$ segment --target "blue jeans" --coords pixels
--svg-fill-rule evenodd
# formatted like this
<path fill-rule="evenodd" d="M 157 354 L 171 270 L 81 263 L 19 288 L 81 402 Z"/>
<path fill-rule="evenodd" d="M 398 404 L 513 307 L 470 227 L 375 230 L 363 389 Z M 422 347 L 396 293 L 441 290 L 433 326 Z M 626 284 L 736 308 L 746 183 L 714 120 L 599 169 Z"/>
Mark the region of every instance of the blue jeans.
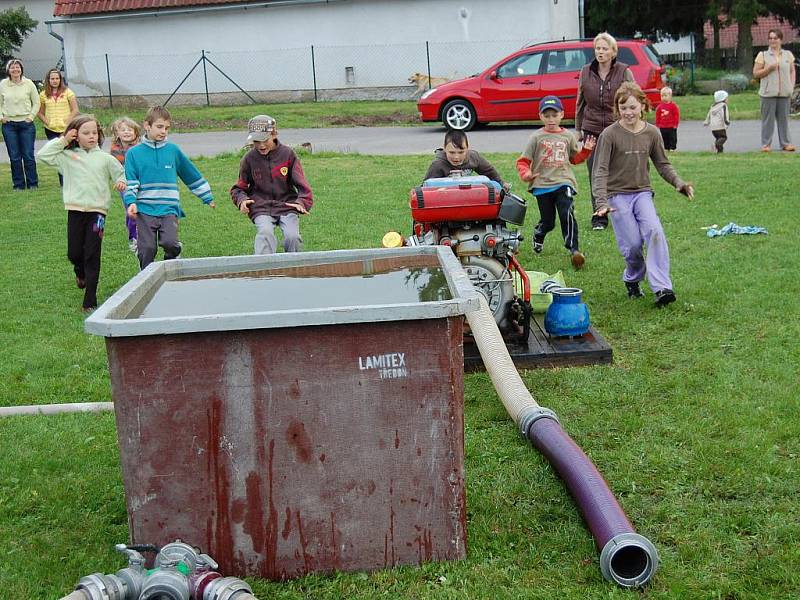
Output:
<path fill-rule="evenodd" d="M 2 131 L 11 165 L 13 189 L 22 189 L 39 187 L 34 152 L 34 143 L 36 130 L 33 122 L 23 122 L 9 121 L 2 124 Z"/>

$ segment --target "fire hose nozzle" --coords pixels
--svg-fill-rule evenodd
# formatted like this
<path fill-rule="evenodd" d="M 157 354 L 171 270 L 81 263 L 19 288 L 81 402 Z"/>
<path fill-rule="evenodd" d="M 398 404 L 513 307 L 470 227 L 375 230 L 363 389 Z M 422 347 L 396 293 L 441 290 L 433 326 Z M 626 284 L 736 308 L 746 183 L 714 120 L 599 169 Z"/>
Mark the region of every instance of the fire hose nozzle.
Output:
<path fill-rule="evenodd" d="M 211 582 L 203 593 L 203 600 L 257 600 L 248 584 L 243 580 L 233 577 L 222 577 Z"/>

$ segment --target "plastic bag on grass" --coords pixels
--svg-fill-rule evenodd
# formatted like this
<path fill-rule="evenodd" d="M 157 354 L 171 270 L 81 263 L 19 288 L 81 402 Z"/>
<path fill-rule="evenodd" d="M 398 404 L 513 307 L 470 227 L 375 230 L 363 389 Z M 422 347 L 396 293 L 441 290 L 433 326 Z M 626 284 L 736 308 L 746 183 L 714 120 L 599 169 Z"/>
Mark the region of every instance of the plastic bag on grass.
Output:
<path fill-rule="evenodd" d="M 562 286 L 566 287 L 563 272 L 560 270 L 551 275 L 543 272 L 531 271 L 526 271 L 530 281 L 531 293 L 531 306 L 534 313 L 545 313 L 552 301 L 552 295 L 548 293 L 540 293 L 539 288 L 544 281 L 549 279 L 557 282 Z M 517 288 L 516 292 L 520 297 L 522 294 L 522 290 Z"/>

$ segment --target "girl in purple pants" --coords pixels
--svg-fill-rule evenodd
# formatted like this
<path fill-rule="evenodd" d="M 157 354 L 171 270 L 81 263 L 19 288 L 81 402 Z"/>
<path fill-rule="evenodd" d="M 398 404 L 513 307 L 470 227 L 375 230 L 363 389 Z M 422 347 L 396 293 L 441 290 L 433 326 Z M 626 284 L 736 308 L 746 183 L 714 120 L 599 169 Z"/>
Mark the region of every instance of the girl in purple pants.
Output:
<path fill-rule="evenodd" d="M 138 144 L 141 140 L 141 129 L 138 124 L 128 117 L 121 117 L 114 121 L 111 126 L 110 130 L 112 142 L 110 150 L 110 154 L 113 156 L 124 166 L 126 153 L 132 147 Z M 126 227 L 128 232 L 129 248 L 131 252 L 136 253 L 138 248 L 138 240 L 136 224 L 136 220 L 126 214 Z"/>
<path fill-rule="evenodd" d="M 651 160 L 661 177 L 690 199 L 695 195 L 692 185 L 681 180 L 667 158 L 659 130 L 644 120 L 644 113 L 649 107 L 646 96 L 636 83 L 624 82 L 617 91 L 614 100 L 614 116 L 618 120 L 599 136 L 595 153 L 592 181 L 593 192 L 597 202 L 596 217 L 609 215 L 619 249 L 626 263 L 623 278 L 630 299 L 645 296 L 638 283 L 646 278 L 655 295 L 656 306 L 662 307 L 676 300 L 670 275 L 669 251 L 664 231 L 653 202 L 653 192 L 648 172 L 648 165 Z"/>

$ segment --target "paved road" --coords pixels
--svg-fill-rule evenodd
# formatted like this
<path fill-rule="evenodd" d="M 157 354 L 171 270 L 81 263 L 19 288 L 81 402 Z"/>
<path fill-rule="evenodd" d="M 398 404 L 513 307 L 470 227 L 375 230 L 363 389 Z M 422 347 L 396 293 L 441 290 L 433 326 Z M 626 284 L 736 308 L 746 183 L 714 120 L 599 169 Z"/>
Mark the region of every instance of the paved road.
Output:
<path fill-rule="evenodd" d="M 303 129 L 284 129 L 280 131 L 282 142 L 294 146 L 307 142 L 311 143 L 314 152 L 327 151 L 385 155 L 410 154 L 430 154 L 433 149 L 441 146 L 444 133 L 444 127 L 434 125 L 423 127 L 378 127 Z M 247 135 L 241 131 L 212 132 L 174 134 L 169 137 L 190 156 L 214 156 L 220 153 L 238 151 L 242 146 Z M 520 152 L 523 148 L 534 126 L 528 125 L 496 125 L 469 132 L 470 145 L 482 152 Z M 757 151 L 760 146 L 760 121 L 734 121 L 730 128 L 726 152 L 742 152 Z M 678 151 L 711 151 L 713 139 L 709 131 L 701 122 L 688 121 L 681 124 L 678 135 Z M 800 120 L 791 120 L 790 131 L 796 143 L 800 144 Z M 4 143 L 0 148 L 0 162 L 9 162 Z M 37 150 L 45 142 L 37 141 Z M 777 150 L 777 134 L 773 145 Z"/>

